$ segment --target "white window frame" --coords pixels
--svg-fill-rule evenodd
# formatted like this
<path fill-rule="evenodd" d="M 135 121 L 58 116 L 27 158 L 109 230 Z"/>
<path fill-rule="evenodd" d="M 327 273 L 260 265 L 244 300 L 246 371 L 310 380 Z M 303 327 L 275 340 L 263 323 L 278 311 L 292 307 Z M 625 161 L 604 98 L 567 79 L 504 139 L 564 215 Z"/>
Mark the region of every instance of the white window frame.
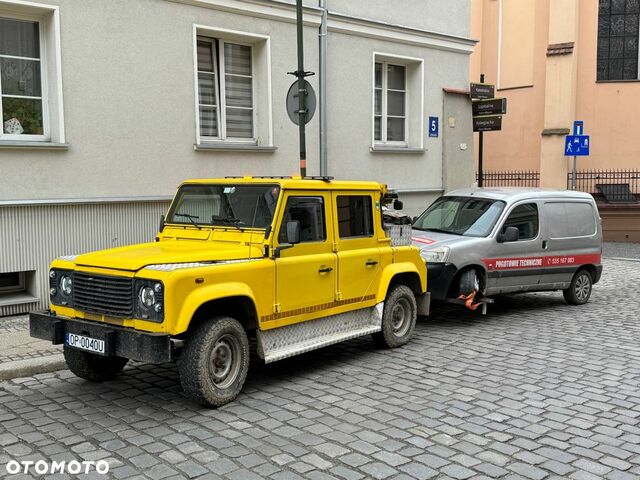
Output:
<path fill-rule="evenodd" d="M 375 145 L 396 146 L 404 147 L 408 146 L 408 100 L 407 77 L 407 64 L 383 60 L 376 61 L 374 63 L 374 71 L 373 124 L 373 136 Z M 382 64 L 382 82 L 381 115 L 381 140 L 375 140 L 375 117 L 377 116 L 375 112 L 375 93 L 376 89 L 375 80 L 375 68 L 376 64 Z M 404 93 L 404 116 L 392 115 L 388 115 L 388 90 Z M 400 141 L 399 140 L 387 141 L 387 118 L 404 118 L 404 139 Z M 390 89 L 388 88 L 388 66 L 395 66 L 404 68 L 404 90 Z"/>
<path fill-rule="evenodd" d="M 43 135 L 15 134 L 3 134 L 4 126 L 0 129 L 0 147 L 5 143 L 10 145 L 19 144 L 23 145 L 54 144 L 65 146 L 66 138 L 64 120 L 64 104 L 62 80 L 62 67 L 60 33 L 60 7 L 56 5 L 44 4 L 20 0 L 0 0 L 0 17 L 19 20 L 36 21 L 39 25 L 41 78 L 43 126 Z"/>
<path fill-rule="evenodd" d="M 262 143 L 270 147 L 273 143 L 271 73 L 270 36 L 194 24 L 193 29 L 193 54 L 194 68 L 196 145 L 211 143 L 225 144 L 257 145 L 259 141 L 258 128 L 259 117 L 256 79 L 257 73 L 256 47 L 254 43 L 261 42 L 266 42 L 266 61 L 267 69 L 265 73 L 267 85 L 267 123 L 263 129 Z M 222 121 L 226 114 L 220 115 L 221 110 L 226 109 L 226 103 L 224 97 L 224 43 L 229 43 L 251 47 L 252 77 L 252 104 L 253 138 L 226 137 L 226 121 Z M 198 74 L 197 42 L 200 37 L 223 43 L 220 50 L 219 69 L 218 114 L 218 137 L 202 136 L 200 130 L 199 95 Z M 263 141 L 266 135 L 266 142 Z"/>
<path fill-rule="evenodd" d="M 0 12 L 0 18 L 8 20 L 34 22 L 38 23 L 39 47 L 40 58 L 23 57 L 0 54 L 0 58 L 7 58 L 32 61 L 37 60 L 40 64 L 40 79 L 41 97 L 10 95 L 6 95 L 2 94 L 2 80 L 0 75 L 0 141 L 46 141 L 50 140 L 50 123 L 49 118 L 47 73 L 46 50 L 44 27 L 43 23 L 40 18 L 29 15 L 22 15 L 13 13 L 5 15 Z M 29 134 L 4 134 L 4 121 L 2 101 L 5 98 L 21 98 L 37 100 L 41 100 L 42 110 L 43 134 L 39 135 Z"/>
<path fill-rule="evenodd" d="M 371 151 L 387 149 L 424 149 L 425 137 L 425 83 L 424 58 L 414 57 L 379 51 L 372 51 L 371 76 Z M 375 140 L 375 63 L 383 63 L 405 67 L 405 139 L 401 142 L 397 141 L 387 142 Z M 384 113 L 386 111 L 386 93 L 383 102 Z M 383 74 L 383 87 L 386 86 Z M 382 121 L 384 126 L 386 131 L 386 122 Z"/>

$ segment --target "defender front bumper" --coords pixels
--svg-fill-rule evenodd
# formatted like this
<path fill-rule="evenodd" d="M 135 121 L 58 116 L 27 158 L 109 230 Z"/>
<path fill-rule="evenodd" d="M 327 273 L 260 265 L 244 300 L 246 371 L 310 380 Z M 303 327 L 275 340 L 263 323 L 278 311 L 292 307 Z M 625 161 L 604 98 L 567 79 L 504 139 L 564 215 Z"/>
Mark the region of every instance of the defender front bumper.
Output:
<path fill-rule="evenodd" d="M 68 333 L 81 335 L 105 341 L 106 355 L 122 357 L 147 363 L 158 364 L 170 362 L 172 358 L 172 351 L 170 338 L 169 334 L 143 332 L 132 329 L 94 322 L 58 316 L 48 311 L 29 313 L 30 336 L 37 338 L 50 341 L 54 344 L 64 344 Z"/>

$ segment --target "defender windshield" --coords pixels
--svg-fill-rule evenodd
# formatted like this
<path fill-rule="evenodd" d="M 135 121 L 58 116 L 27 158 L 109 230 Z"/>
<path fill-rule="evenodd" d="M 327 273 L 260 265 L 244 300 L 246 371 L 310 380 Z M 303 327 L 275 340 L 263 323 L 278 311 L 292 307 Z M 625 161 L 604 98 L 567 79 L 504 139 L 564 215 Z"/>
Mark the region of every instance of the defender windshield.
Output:
<path fill-rule="evenodd" d="M 471 197 L 444 197 L 438 198 L 413 224 L 413 229 L 431 231 L 475 237 L 486 237 L 491 231 L 505 206 L 503 201 Z"/>
<path fill-rule="evenodd" d="M 182 186 L 179 190 L 167 216 L 166 223 L 191 225 L 199 228 L 213 226 L 219 226 L 238 229 L 250 228 L 265 229 L 271 225 L 280 191 L 280 186 L 271 184 L 265 185 L 228 184 L 212 185 L 202 185 L 188 184 Z"/>

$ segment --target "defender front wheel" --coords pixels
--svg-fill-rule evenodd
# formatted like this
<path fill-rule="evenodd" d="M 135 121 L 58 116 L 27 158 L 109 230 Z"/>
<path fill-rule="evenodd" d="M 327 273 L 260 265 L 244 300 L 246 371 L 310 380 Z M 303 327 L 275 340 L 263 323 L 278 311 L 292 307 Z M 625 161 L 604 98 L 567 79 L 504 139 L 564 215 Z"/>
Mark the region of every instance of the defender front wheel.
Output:
<path fill-rule="evenodd" d="M 116 357 L 117 356 L 105 357 L 66 346 L 63 347 L 63 352 L 66 363 L 70 371 L 79 377 L 92 382 L 101 382 L 113 379 L 122 371 L 128 362 L 128 358 Z"/>
<path fill-rule="evenodd" d="M 569 305 L 581 305 L 587 303 L 590 297 L 592 290 L 592 279 L 591 275 L 587 270 L 581 269 L 574 276 L 569 287 L 563 291 L 564 298 Z"/>
<path fill-rule="evenodd" d="M 185 394 L 193 400 L 204 406 L 219 407 L 235 399 L 243 387 L 247 375 L 249 364 L 249 344 L 245 330 L 237 320 L 229 317 L 220 317 L 203 322 L 194 329 L 186 341 L 184 349 L 181 353 L 178 366 L 181 383 Z"/>
<path fill-rule="evenodd" d="M 412 290 L 408 287 L 404 285 L 396 285 L 388 294 L 385 302 L 382 319 L 382 330 L 372 335 L 374 340 L 377 345 L 383 348 L 394 348 L 406 344 L 409 340 L 413 332 L 416 323 L 417 315 L 417 306 L 415 297 Z"/>

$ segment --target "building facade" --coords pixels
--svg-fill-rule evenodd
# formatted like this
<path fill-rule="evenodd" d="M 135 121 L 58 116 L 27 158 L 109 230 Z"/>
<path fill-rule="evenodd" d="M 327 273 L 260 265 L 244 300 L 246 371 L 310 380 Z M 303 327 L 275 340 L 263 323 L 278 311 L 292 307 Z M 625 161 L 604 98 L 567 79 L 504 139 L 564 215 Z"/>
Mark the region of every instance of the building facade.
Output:
<path fill-rule="evenodd" d="M 0 0 L 0 55 L 2 128 L 0 135 L 0 316 L 48 305 L 47 266 L 53 257 L 153 239 L 159 222 L 177 185 L 185 178 L 236 175 L 297 175 L 299 154 L 298 131 L 287 115 L 284 102 L 297 65 L 295 2 L 260 0 L 82 0 L 53 0 L 42 3 Z M 338 178 L 379 180 L 402 192 L 408 213 L 418 213 L 441 191 L 473 182 L 473 160 L 469 100 L 455 92 L 467 86 L 469 57 L 476 43 L 469 38 L 469 5 L 467 1 L 431 2 L 404 0 L 391 10 L 384 2 L 330 0 L 327 15 L 327 174 Z M 305 68 L 318 73 L 320 27 L 324 12 L 315 1 L 304 2 Z M 319 121 L 317 113 L 307 126 L 308 175 L 319 175 Z M 439 137 L 429 137 L 426 120 L 431 116 L 439 117 Z M 318 93 L 317 75 L 307 78 Z"/>
<path fill-rule="evenodd" d="M 535 173 L 542 187 L 570 188 L 573 158 L 565 155 L 565 136 L 571 132 L 574 120 L 584 120 L 584 133 L 590 135 L 590 156 L 577 158 L 577 188 L 593 193 L 601 203 L 606 239 L 640 241 L 640 213 L 632 201 L 640 192 L 640 143 L 636 139 L 637 107 L 640 103 L 640 78 L 638 69 L 640 24 L 640 1 L 629 0 L 472 0 L 472 36 L 481 40 L 471 58 L 471 81 L 477 81 L 483 72 L 486 82 L 496 84 L 496 96 L 508 98 L 508 114 L 504 117 L 502 132 L 493 132 L 484 136 L 484 171 Z M 628 201 L 625 205 L 608 203 L 603 193 L 604 189 Z M 606 184 L 619 185 L 615 187 L 602 187 Z"/>

